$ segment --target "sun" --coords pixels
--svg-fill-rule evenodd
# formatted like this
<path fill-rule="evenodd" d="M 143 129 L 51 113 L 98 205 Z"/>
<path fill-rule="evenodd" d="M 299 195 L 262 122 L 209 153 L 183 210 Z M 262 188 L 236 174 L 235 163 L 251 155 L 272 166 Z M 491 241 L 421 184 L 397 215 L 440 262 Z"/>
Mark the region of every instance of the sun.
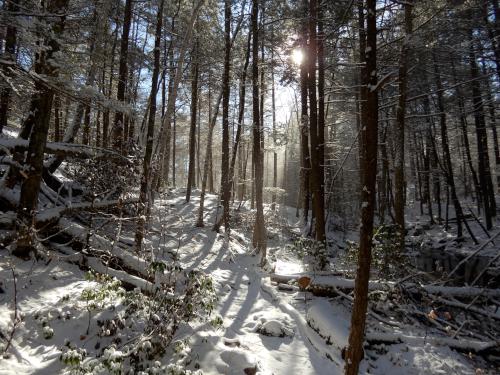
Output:
<path fill-rule="evenodd" d="M 301 62 L 302 64 L 304 58 L 304 54 L 302 50 L 300 49 L 294 49 L 292 52 L 291 57 L 292 61 L 297 65 L 301 65 Z"/>

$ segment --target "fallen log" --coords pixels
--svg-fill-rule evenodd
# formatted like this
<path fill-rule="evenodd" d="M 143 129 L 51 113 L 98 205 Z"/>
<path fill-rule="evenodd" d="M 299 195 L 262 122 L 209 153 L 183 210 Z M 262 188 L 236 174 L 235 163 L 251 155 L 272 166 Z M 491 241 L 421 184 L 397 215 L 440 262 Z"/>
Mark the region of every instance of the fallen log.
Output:
<path fill-rule="evenodd" d="M 500 320 L 500 315 L 494 314 L 485 310 L 457 301 L 451 301 L 447 299 L 445 299 L 441 297 L 437 297 L 435 300 L 438 302 L 448 306 L 462 309 L 474 313 L 485 316 L 486 317 L 497 320 Z"/>
<path fill-rule="evenodd" d="M 73 157 L 85 159 L 110 157 L 123 158 L 122 155 L 111 150 L 93 147 L 87 145 L 59 142 L 47 142 L 45 148 L 44 153 L 54 155 L 58 157 Z M 23 152 L 28 150 L 29 142 L 28 140 L 19 138 L 0 138 L 0 146 L 3 150 L 11 153 L 16 152 Z"/>
<path fill-rule="evenodd" d="M 77 252 L 65 246 L 53 243 L 51 243 L 51 247 L 55 248 L 59 251 L 67 256 L 64 260 L 86 266 L 96 272 L 101 274 L 105 274 L 114 277 L 126 286 L 130 286 L 140 288 L 143 292 L 150 293 L 154 292 L 154 284 L 141 278 L 130 274 L 124 271 L 118 270 L 103 264 L 98 258 L 87 256 L 79 252 Z"/>
<path fill-rule="evenodd" d="M 91 212 L 111 208 L 120 204 L 125 205 L 138 203 L 138 199 L 130 199 L 121 201 L 117 200 L 96 202 L 88 202 L 76 203 L 66 206 L 58 206 L 45 209 L 37 213 L 35 217 L 35 223 L 37 227 L 50 224 L 56 224 L 61 219 L 63 215 L 83 211 Z M 14 211 L 10 211 L 1 213 L 0 220 L 0 227 L 3 228 L 13 226 L 17 216 Z"/>
<path fill-rule="evenodd" d="M 468 297 L 473 298 L 479 294 L 486 297 L 500 297 L 500 289 L 489 289 L 477 287 L 454 287 L 430 285 L 423 285 L 408 282 L 404 283 L 400 283 L 385 281 L 376 281 L 374 280 L 369 282 L 369 291 L 388 291 L 393 290 L 398 287 L 412 293 L 420 293 L 423 291 L 429 294 L 462 297 Z M 354 290 L 355 280 L 334 276 L 317 276 L 309 275 L 311 281 L 306 290 L 318 296 L 337 296 L 335 289 L 346 290 Z M 297 274 L 293 275 L 284 275 L 270 274 L 271 281 L 279 283 L 286 283 L 298 280 Z M 300 277 L 305 277 L 302 273 Z"/>
<path fill-rule="evenodd" d="M 447 346 L 454 349 L 462 351 L 480 353 L 494 349 L 498 350 L 500 347 L 500 341 L 482 341 L 461 339 L 457 339 L 446 337 L 428 336 L 424 337 L 407 335 L 406 334 L 374 332 L 367 332 L 365 338 L 368 343 L 378 343 L 393 344 L 404 343 L 410 345 L 422 345 L 428 343 L 438 346 Z"/>
<path fill-rule="evenodd" d="M 59 206 L 51 208 L 46 209 L 40 212 L 36 216 L 36 220 L 37 224 L 43 224 L 55 220 L 59 220 L 61 216 L 65 214 L 83 211 L 95 211 L 101 209 L 117 206 L 120 204 L 125 205 L 138 203 L 138 199 L 131 199 L 127 200 L 118 200 L 95 202 L 91 202 L 75 203 L 68 206 Z"/>
<path fill-rule="evenodd" d="M 107 251 L 123 263 L 123 265 L 146 278 L 148 277 L 148 273 L 149 263 L 145 260 L 138 257 L 113 245 L 112 241 L 104 237 L 94 233 L 90 236 L 87 236 L 88 229 L 79 224 L 71 221 L 65 218 L 61 218 L 57 225 L 60 231 L 74 238 L 82 243 L 86 243 L 88 239 L 90 247 L 103 251 Z"/>

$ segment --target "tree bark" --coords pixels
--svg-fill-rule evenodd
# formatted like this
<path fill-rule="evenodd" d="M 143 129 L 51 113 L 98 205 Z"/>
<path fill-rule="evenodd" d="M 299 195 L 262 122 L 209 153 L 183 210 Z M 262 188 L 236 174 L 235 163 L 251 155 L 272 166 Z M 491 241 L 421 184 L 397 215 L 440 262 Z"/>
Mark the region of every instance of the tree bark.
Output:
<path fill-rule="evenodd" d="M 61 129 L 61 99 L 60 95 L 56 95 L 54 99 L 54 131 L 53 138 L 54 142 L 58 142 L 60 141 Z"/>
<path fill-rule="evenodd" d="M 190 202 L 191 193 L 193 185 L 195 185 L 195 158 L 196 130 L 198 98 L 198 79 L 199 75 L 198 52 L 198 41 L 193 48 L 192 56 L 191 89 L 191 116 L 190 121 L 189 144 L 189 153 L 188 176 L 186 195 L 186 202 Z"/>
<path fill-rule="evenodd" d="M 467 126 L 467 115 L 465 109 L 464 97 L 462 93 L 461 87 L 457 83 L 455 64 L 452 58 L 451 62 L 452 72 L 456 86 L 455 90 L 458 98 L 458 105 L 460 113 L 459 117 L 460 127 L 462 134 L 466 158 L 471 174 L 474 185 L 475 191 L 478 207 L 482 204 L 481 192 L 478 177 L 473 165 L 468 135 Z"/>
<path fill-rule="evenodd" d="M 113 87 L 113 76 L 114 60 L 117 43 L 118 35 L 118 26 L 116 26 L 114 33 L 115 36 L 113 40 L 113 44 L 111 50 L 111 56 L 109 78 L 109 82 L 108 87 L 107 98 L 110 99 L 112 95 Z M 103 137 L 102 142 L 103 148 L 108 148 L 109 144 L 109 135 L 110 115 L 110 111 L 107 107 L 103 113 Z M 104 73 L 103 75 L 103 82 L 104 80 Z"/>
<path fill-rule="evenodd" d="M 472 81 L 471 83 L 472 89 L 472 98 L 477 141 L 479 182 L 482 193 L 482 200 L 487 229 L 489 230 L 493 227 L 492 217 L 496 216 L 496 205 L 492 180 L 491 175 L 490 164 L 488 152 L 488 143 L 483 103 L 479 81 L 479 72 L 473 47 L 473 32 L 470 28 L 469 35 L 470 46 L 469 53 L 469 62 Z"/>
<path fill-rule="evenodd" d="M 122 31 L 120 49 L 119 70 L 118 77 L 117 96 L 117 100 L 123 104 L 125 104 L 125 94 L 127 82 L 128 68 L 128 59 L 129 37 L 131 25 L 132 13 L 132 0 L 126 0 L 125 5 Z M 123 152 L 124 134 L 124 114 L 122 110 L 116 110 L 112 130 L 112 136 L 113 148 L 119 152 Z"/>
<path fill-rule="evenodd" d="M 262 124 L 260 123 L 259 92 L 259 59 L 258 55 L 259 49 L 259 30 L 258 26 L 259 4 L 259 0 L 252 0 L 251 27 L 253 39 L 252 44 L 252 110 L 253 132 L 253 162 L 255 170 L 255 193 L 256 215 L 253 232 L 253 246 L 260 254 L 262 267 L 266 262 L 266 252 L 267 242 L 263 208 L 263 153 L 261 148 L 262 130 Z"/>
<path fill-rule="evenodd" d="M 137 252 L 141 251 L 142 242 L 144 235 L 145 216 L 146 206 L 150 189 L 151 175 L 151 166 L 154 138 L 154 129 L 157 106 L 156 100 L 158 89 L 158 83 L 160 67 L 161 43 L 163 16 L 164 0 L 161 0 L 158 10 L 156 28 L 153 71 L 152 75 L 150 101 L 146 141 L 146 147 L 143 162 L 143 169 L 142 173 L 138 207 L 137 213 L 138 221 L 135 236 L 135 243 Z"/>
<path fill-rule="evenodd" d="M 276 207 L 276 201 L 277 177 L 278 173 L 277 171 L 278 167 L 277 162 L 277 154 L 276 149 L 277 145 L 276 140 L 277 140 L 276 125 L 276 109 L 275 86 L 274 63 L 274 49 L 272 49 L 271 54 L 271 64 L 270 68 L 271 72 L 271 89 L 272 111 L 272 127 L 273 149 L 273 190 L 271 202 L 271 209 L 274 211 Z M 274 29 L 272 29 L 271 38 L 271 42 L 274 46 Z"/>
<path fill-rule="evenodd" d="M 435 54 L 433 54 L 434 60 L 434 70 L 437 89 L 437 104 L 440 115 L 439 116 L 440 121 L 441 139 L 443 154 L 444 158 L 443 163 L 444 163 L 443 167 L 447 184 L 450 190 L 452 202 L 453 202 L 457 218 L 457 237 L 459 240 L 462 236 L 462 223 L 464 220 L 463 211 L 457 196 L 453 171 L 449 146 L 448 139 L 448 135 L 443 96 L 443 88 L 437 61 Z"/>
<path fill-rule="evenodd" d="M 221 202 L 223 209 L 222 219 L 224 223 L 226 233 L 229 233 L 230 229 L 229 221 L 230 217 L 231 181 L 229 177 L 229 165 L 230 161 L 229 150 L 229 110 L 230 88 L 229 79 L 230 81 L 231 33 L 231 0 L 225 0 L 224 5 L 224 26 L 224 38 L 225 42 L 224 53 L 224 67 L 222 81 L 222 146 L 221 169 Z M 218 230 L 219 223 L 217 222 L 214 227 L 214 230 Z"/>
<path fill-rule="evenodd" d="M 204 225 L 203 214 L 204 216 L 204 202 L 206 193 L 207 185 L 209 181 L 209 175 L 211 172 L 212 146 L 213 132 L 216 122 L 219 110 L 220 104 L 222 100 L 222 90 L 217 99 L 217 101 L 214 107 L 214 113 L 211 118 L 209 116 L 209 127 L 207 137 L 207 141 L 203 173 L 202 184 L 200 196 L 200 204 L 198 212 L 198 216 L 196 224 L 197 227 L 203 227 Z M 211 105 L 211 101 L 209 99 L 209 105 Z M 212 180 L 212 188 L 213 186 L 213 178 Z M 209 191 L 211 191 L 210 186 L 209 187 Z"/>
<path fill-rule="evenodd" d="M 317 149 L 319 180 L 319 187 L 321 194 L 321 209 L 323 212 L 323 217 L 325 217 L 324 195 L 325 193 L 325 134 L 326 128 L 325 123 L 326 119 L 325 106 L 325 63 L 324 44 L 325 38 L 322 7 L 323 9 L 323 4 L 320 0 L 317 4 L 316 18 L 318 27 L 317 44 L 318 74 L 318 110 L 317 133 Z M 325 224 L 323 221 L 322 228 L 323 232 L 325 232 Z M 321 234 L 320 237 L 325 237 L 326 241 L 326 234 Z M 316 230 L 316 234 L 318 234 L 318 230 Z"/>
<path fill-rule="evenodd" d="M 7 25 L 5 36 L 5 51 L 2 58 L 10 62 L 15 62 L 16 58 L 15 53 L 16 53 L 17 35 L 17 29 L 14 22 L 14 16 L 11 21 L 12 23 Z M 2 133 L 3 129 L 7 124 L 8 115 L 10 100 L 11 90 L 6 83 L 6 87 L 0 87 L 0 134 Z M 18 12 L 20 0 L 12 0 L 7 2 L 6 9 L 9 12 Z M 4 68 L 4 73 L 7 78 L 11 75 L 7 64 Z"/>
<path fill-rule="evenodd" d="M 162 127 L 160 132 L 158 145 L 161 147 L 160 155 L 163 155 L 165 161 L 164 165 L 164 169 L 167 169 L 166 173 L 162 173 L 162 176 L 156 177 L 158 178 L 166 176 L 167 183 L 168 181 L 169 150 L 171 139 L 170 124 L 174 115 L 178 89 L 182 76 L 186 51 L 191 41 L 193 32 L 194 26 L 204 2 L 204 0 L 199 0 L 194 6 L 189 21 L 184 39 L 180 48 L 175 75 L 172 72 L 172 88 L 171 93 L 169 93 L 165 115 L 162 120 Z"/>
<path fill-rule="evenodd" d="M 358 375 L 359 364 L 363 356 L 363 345 L 368 299 L 368 285 L 370 273 L 373 224 L 376 188 L 378 129 L 378 92 L 374 89 L 377 85 L 377 37 L 376 14 L 376 0 L 366 0 L 367 21 L 366 26 L 366 48 L 363 48 L 365 35 L 363 31 L 364 27 L 360 30 L 360 43 L 362 60 L 364 64 L 361 73 L 361 82 L 362 86 L 360 91 L 361 107 L 361 159 L 360 163 L 361 171 L 361 217 L 360 240 L 358 256 L 358 264 L 354 290 L 354 300 L 348 346 L 345 352 L 345 375 Z M 360 25 L 364 25 L 362 10 L 360 16 Z"/>
<path fill-rule="evenodd" d="M 35 91 L 31 99 L 30 111 L 33 123 L 25 164 L 26 176 L 21 185 L 21 192 L 18 210 L 18 217 L 22 224 L 17 242 L 13 254 L 24 258 L 28 257 L 31 251 L 36 251 L 32 234 L 34 219 L 37 207 L 43 166 L 44 151 L 47 139 L 50 122 L 51 109 L 54 95 L 54 90 L 38 79 L 35 84 Z M 38 53 L 36 64 L 36 71 L 48 77 L 57 77 L 59 73 L 58 65 L 55 59 L 60 50 L 60 45 L 58 39 L 63 33 L 65 24 L 65 15 L 69 0 L 51 0 L 48 4 L 47 9 L 48 13 L 57 15 L 50 26 L 52 37 L 44 42 L 45 49 Z"/>
<path fill-rule="evenodd" d="M 405 31 L 405 39 L 402 46 L 399 61 L 399 71 L 398 75 L 399 85 L 399 94 L 398 103 L 396 111 L 396 127 L 395 131 L 396 145 L 395 166 L 394 178 L 395 196 L 394 203 L 396 224 L 399 228 L 398 245 L 401 250 L 404 250 L 405 226 L 405 219 L 404 215 L 406 182 L 405 181 L 405 120 L 406 108 L 407 86 L 407 71 L 409 48 L 409 39 L 412 33 L 412 13 L 413 5 L 411 1 L 407 1 L 404 6 Z"/>
<path fill-rule="evenodd" d="M 317 44 L 316 21 L 318 16 L 316 0 L 309 0 L 309 14 L 308 27 L 309 31 L 308 66 L 308 85 L 309 107 L 309 128 L 311 160 L 311 177 L 310 182 L 313 195 L 313 205 L 315 221 L 315 239 L 325 245 L 326 243 L 324 207 L 324 193 L 322 189 L 324 184 L 324 176 L 322 175 L 321 160 L 320 156 L 322 148 L 320 148 L 319 141 L 320 137 L 319 132 L 325 129 L 319 129 L 318 114 L 318 107 L 316 91 L 316 74 Z"/>
<path fill-rule="evenodd" d="M 251 47 L 251 32 L 249 32 L 247 38 L 247 45 L 245 56 L 245 60 L 241 75 L 240 84 L 239 98 L 238 111 L 238 120 L 236 134 L 232 152 L 232 155 L 230 167 L 230 173 L 231 185 L 234 180 L 236 158 L 239 153 L 240 163 L 241 164 L 242 155 L 242 150 L 240 146 L 241 135 L 243 132 L 243 128 L 245 108 L 246 87 L 247 75 L 250 57 Z M 244 184 L 239 180 L 239 197 L 241 201 L 243 192 Z M 243 174 L 239 173 L 240 177 Z M 236 191 L 232 193 L 235 195 Z M 240 168 L 238 172 L 241 172 Z"/>
<path fill-rule="evenodd" d="M 311 164 L 309 146 L 308 125 L 309 121 L 308 110 L 308 61 L 309 57 L 307 53 L 307 26 L 306 22 L 303 22 L 300 38 L 301 40 L 301 47 L 304 57 L 300 67 L 300 84 L 301 106 L 300 138 L 301 148 L 301 161 L 300 178 L 302 198 L 301 207 L 302 205 L 302 215 L 303 225 L 307 226 L 310 207 L 310 174 Z M 307 0 L 304 0 L 303 9 L 304 18 L 305 16 L 306 18 L 308 5 Z"/>

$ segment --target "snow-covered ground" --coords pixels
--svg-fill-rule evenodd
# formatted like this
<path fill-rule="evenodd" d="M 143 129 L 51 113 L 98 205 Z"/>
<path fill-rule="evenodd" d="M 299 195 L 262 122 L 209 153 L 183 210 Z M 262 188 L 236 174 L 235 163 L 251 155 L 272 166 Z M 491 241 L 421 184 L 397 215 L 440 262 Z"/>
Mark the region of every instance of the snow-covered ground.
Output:
<path fill-rule="evenodd" d="M 296 289 L 280 290 L 270 281 L 268 272 L 258 267 L 259 258 L 250 254 L 251 233 L 245 225 L 238 225 L 231 231 L 231 239 L 228 243 L 224 236 L 211 231 L 217 204 L 217 196 L 207 195 L 205 228 L 195 228 L 199 198 L 197 192 L 187 205 L 181 190 L 164 199 L 158 199 L 152 210 L 153 223 L 145 248 L 152 251 L 157 259 L 170 259 L 174 253 L 183 268 L 202 270 L 213 279 L 218 301 L 210 317 L 218 319 L 218 325 L 194 320 L 177 331 L 175 341 L 182 344 L 174 351 L 168 351 L 159 360 L 161 365 L 176 363 L 187 370 L 200 371 L 204 374 L 340 374 L 344 371 L 341 350 L 347 343 L 351 310 L 345 299 L 332 299 L 316 297 Z M 69 372 L 69 368 L 60 359 L 65 344 L 69 341 L 86 350 L 88 355 L 100 356 L 105 348 L 100 342 L 98 321 L 121 312 L 123 300 L 110 293 L 111 298 L 103 298 L 103 304 L 89 315 L 88 307 L 81 297 L 85 290 L 99 288 L 98 282 L 85 279 L 85 272 L 66 262 L 64 257 L 53 257 L 50 261 L 26 262 L 10 258 L 6 250 L 0 250 L 0 330 L 4 336 L 10 336 L 14 313 L 14 295 L 16 295 L 18 313 L 21 319 L 14 332 L 12 343 L 7 355 L 0 359 L 0 374 L 53 374 Z M 361 368 L 362 373 L 383 374 L 479 374 L 478 361 L 463 353 L 425 341 L 420 344 L 373 345 L 367 349 Z M 303 269 L 301 262 L 283 246 L 288 242 L 285 231 L 275 230 L 269 239 L 270 256 L 277 264 L 276 273 L 300 273 Z M 394 328 L 395 332 L 418 336 L 426 336 L 420 327 L 401 326 Z M 286 216 L 289 227 L 294 227 L 297 221 L 288 209 Z M 377 328 L 382 322 L 370 322 L 369 329 Z M 124 230 L 123 237 L 132 240 L 134 235 Z M 115 345 L 118 351 L 123 346 L 122 342 Z M 16 274 L 16 286 L 13 281 L 12 272 Z M 112 356 L 108 350 L 105 355 Z"/>

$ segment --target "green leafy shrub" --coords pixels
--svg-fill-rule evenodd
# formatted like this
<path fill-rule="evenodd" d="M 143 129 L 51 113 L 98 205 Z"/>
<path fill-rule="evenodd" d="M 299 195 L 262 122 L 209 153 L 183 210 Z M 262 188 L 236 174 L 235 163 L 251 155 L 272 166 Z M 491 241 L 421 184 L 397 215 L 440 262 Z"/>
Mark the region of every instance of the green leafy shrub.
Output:
<path fill-rule="evenodd" d="M 69 367 L 72 373 L 81 374 L 95 374 L 99 373 L 114 374 L 132 373 L 137 374 L 199 374 L 185 369 L 184 365 L 178 363 L 174 366 L 163 366 L 158 360 L 162 358 L 171 344 L 178 329 L 192 320 L 209 321 L 217 299 L 212 279 L 201 271 L 183 271 L 179 264 L 155 263 L 151 270 L 155 272 L 168 272 L 172 277 L 168 279 L 168 283 L 160 284 L 153 295 L 145 295 L 138 289 L 125 291 L 119 281 L 108 276 L 92 273 L 87 274 L 87 279 L 96 283 L 82 292 L 80 299 L 84 301 L 89 311 L 89 327 L 91 318 L 90 311 L 99 310 L 117 311 L 111 318 L 96 321 L 99 328 L 97 335 L 103 345 L 103 351 L 88 354 L 82 349 L 69 345 L 62 348 L 61 361 Z M 123 345 L 121 337 L 135 337 Z M 186 341 L 181 349 L 183 353 L 188 351 L 185 347 L 190 343 Z M 189 355 L 183 354 L 183 358 L 187 361 Z M 220 323 L 216 316 L 212 321 Z M 114 307 L 110 310 L 110 304 Z M 171 349 L 176 350 L 175 346 Z"/>

